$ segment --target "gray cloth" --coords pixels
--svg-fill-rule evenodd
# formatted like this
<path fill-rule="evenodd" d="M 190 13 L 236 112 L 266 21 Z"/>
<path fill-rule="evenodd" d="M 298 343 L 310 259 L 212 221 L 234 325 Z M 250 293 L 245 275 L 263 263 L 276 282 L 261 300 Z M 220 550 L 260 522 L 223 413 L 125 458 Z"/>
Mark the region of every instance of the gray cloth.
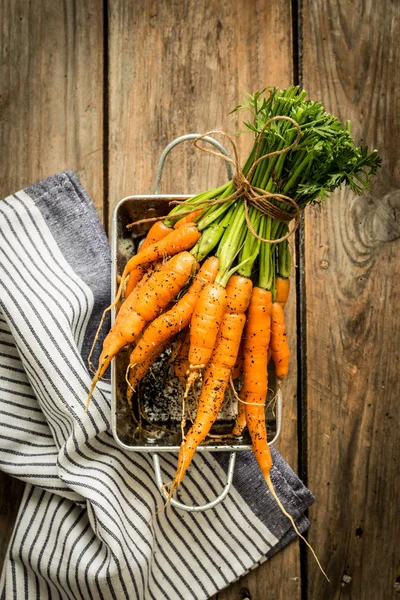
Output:
<path fill-rule="evenodd" d="M 83 412 L 91 378 L 86 366 L 88 351 L 103 308 L 110 302 L 110 250 L 94 207 L 74 174 L 69 170 L 38 183 L 0 202 L 0 410 L 0 463 L 5 472 L 28 482 L 2 573 L 0 598 L 153 598 L 207 599 L 296 538 L 294 531 L 268 491 L 251 452 L 239 453 L 232 491 L 220 505 L 204 513 L 188 513 L 166 506 L 157 488 L 150 456 L 121 450 L 110 432 L 110 384 L 102 381 L 95 391 L 89 413 Z M 183 502 L 203 504 L 214 499 L 225 483 L 227 455 L 196 454 L 180 495 Z M 279 496 L 303 533 L 309 525 L 304 513 L 315 499 L 275 450 L 271 476 Z M 171 453 L 160 458 L 164 481 L 173 479 L 177 456 Z"/>

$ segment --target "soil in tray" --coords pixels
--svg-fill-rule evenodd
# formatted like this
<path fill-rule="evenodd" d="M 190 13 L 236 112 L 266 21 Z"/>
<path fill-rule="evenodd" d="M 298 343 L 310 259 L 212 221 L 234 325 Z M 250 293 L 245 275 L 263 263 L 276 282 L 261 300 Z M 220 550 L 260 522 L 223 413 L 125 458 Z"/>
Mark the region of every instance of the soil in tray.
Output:
<path fill-rule="evenodd" d="M 117 402 L 116 413 L 117 433 L 120 440 L 128 446 L 179 446 L 181 442 L 181 428 L 183 387 L 175 375 L 170 361 L 171 349 L 169 349 L 159 359 L 146 376 L 132 398 L 134 410 L 133 417 L 126 401 L 126 370 L 129 359 L 129 350 L 122 351 L 118 356 L 116 367 L 117 383 Z M 222 409 L 211 431 L 211 436 L 202 444 L 215 446 L 238 445 L 250 445 L 250 439 L 246 430 L 241 438 L 228 437 L 232 430 L 237 410 L 237 402 L 231 390 L 228 388 Z M 269 439 L 273 439 L 276 429 L 276 422 L 274 412 L 274 393 L 275 383 L 274 370 L 270 368 L 270 389 L 267 402 L 267 420 Z M 188 398 L 186 404 L 186 431 L 190 426 L 196 415 L 196 398 L 200 392 L 201 381 L 198 381 Z M 236 390 L 240 389 L 241 381 L 236 384 Z"/>

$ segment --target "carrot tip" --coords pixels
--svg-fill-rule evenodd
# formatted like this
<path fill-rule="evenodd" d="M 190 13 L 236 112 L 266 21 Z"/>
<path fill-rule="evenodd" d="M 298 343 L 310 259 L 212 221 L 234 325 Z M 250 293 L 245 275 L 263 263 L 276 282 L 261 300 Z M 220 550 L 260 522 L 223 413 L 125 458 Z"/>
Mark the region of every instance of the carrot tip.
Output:
<path fill-rule="evenodd" d="M 264 475 L 267 485 L 272 495 L 276 501 L 279 507 L 282 512 L 290 521 L 296 533 L 305 543 L 310 550 L 316 561 L 318 566 L 322 573 L 329 583 L 330 581 L 327 575 L 323 569 L 317 556 L 314 550 L 310 544 L 300 532 L 297 527 L 295 523 L 294 518 L 286 511 L 277 495 L 270 476 L 270 473 Z"/>

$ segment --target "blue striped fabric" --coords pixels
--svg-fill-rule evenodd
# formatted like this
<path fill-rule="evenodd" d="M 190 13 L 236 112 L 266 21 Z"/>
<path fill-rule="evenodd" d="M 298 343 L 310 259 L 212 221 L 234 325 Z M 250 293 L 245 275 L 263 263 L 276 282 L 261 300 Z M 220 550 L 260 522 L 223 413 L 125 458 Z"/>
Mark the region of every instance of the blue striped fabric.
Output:
<path fill-rule="evenodd" d="M 102 310 L 109 300 L 109 246 L 93 206 L 73 173 L 65 172 L 0 201 L 0 468 L 27 483 L 3 569 L 0 588 L 2 599 L 38 598 L 87 599 L 206 599 L 268 558 L 296 536 L 270 496 L 249 453 L 239 456 L 234 488 L 223 503 L 204 513 L 181 512 L 165 506 L 155 483 L 150 456 L 123 452 L 110 433 L 110 384 L 101 382 L 94 394 L 89 414 L 83 411 L 91 379 L 86 366 L 88 350 Z M 183 502 L 202 503 L 213 500 L 225 481 L 226 460 L 207 454 L 196 456 L 181 493 Z M 281 498 L 303 532 L 309 524 L 303 513 L 314 498 L 275 451 L 272 477 Z M 173 479 L 177 456 L 168 454 L 161 459 L 164 480 Z"/>

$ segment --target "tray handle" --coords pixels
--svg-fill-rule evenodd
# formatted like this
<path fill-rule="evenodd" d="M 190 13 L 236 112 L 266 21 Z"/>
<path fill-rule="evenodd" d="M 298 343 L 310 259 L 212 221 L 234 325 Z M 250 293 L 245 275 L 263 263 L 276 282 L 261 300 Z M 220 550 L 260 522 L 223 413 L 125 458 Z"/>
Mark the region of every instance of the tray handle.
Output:
<path fill-rule="evenodd" d="M 207 504 L 194 506 L 184 504 L 172 498 L 170 499 L 170 503 L 176 508 L 191 512 L 201 512 L 213 508 L 221 502 L 228 494 L 232 483 L 236 458 L 236 453 L 231 451 L 230 456 L 226 484 L 221 494 L 215 499 Z M 163 484 L 159 459 L 159 455 L 156 453 L 152 453 L 153 459 L 156 482 L 164 498 L 167 499 L 168 497 L 167 493 L 163 487 Z"/>
<path fill-rule="evenodd" d="M 226 484 L 221 494 L 215 499 L 207 504 L 194 506 L 181 503 L 171 498 L 170 503 L 176 508 L 191 512 L 199 512 L 207 510 L 216 506 L 226 497 L 229 492 L 232 483 L 236 459 L 236 451 L 231 451 L 230 456 L 227 474 L 227 479 Z M 281 431 L 282 421 L 282 407 L 283 403 L 281 390 L 279 387 L 277 395 L 276 433 L 273 439 L 267 445 L 272 446 L 278 439 Z M 161 471 L 159 457 L 158 453 L 152 453 L 156 482 L 158 487 L 165 499 L 168 499 L 168 495 L 164 488 Z"/>
<path fill-rule="evenodd" d="M 192 134 L 186 134 L 172 140 L 164 149 L 159 159 L 156 174 L 154 193 L 156 196 L 159 192 L 164 164 L 166 157 L 171 150 L 177 145 L 188 140 L 194 140 L 203 134 L 194 133 Z M 202 138 L 207 142 L 213 145 L 223 154 L 228 157 L 230 156 L 224 146 L 214 139 L 209 136 Z M 229 180 L 233 178 L 232 164 L 226 161 L 226 167 Z"/>

